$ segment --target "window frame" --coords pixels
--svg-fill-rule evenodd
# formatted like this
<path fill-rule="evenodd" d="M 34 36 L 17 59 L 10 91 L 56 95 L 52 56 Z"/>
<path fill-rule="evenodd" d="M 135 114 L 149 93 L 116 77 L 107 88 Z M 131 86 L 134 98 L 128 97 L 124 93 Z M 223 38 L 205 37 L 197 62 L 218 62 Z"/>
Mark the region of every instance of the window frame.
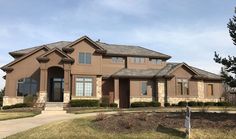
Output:
<path fill-rule="evenodd" d="M 189 80 L 185 78 L 177 78 L 176 81 L 176 95 L 179 96 L 189 96 L 190 95 L 189 86 Z M 181 83 L 181 92 L 179 92 L 178 84 Z M 184 90 L 187 88 L 187 91 Z M 187 85 L 187 87 L 184 86 Z"/>
<path fill-rule="evenodd" d="M 212 83 L 208 83 L 207 86 L 207 96 L 211 97 L 214 96 L 214 85 Z M 211 93 L 209 95 L 209 86 L 211 86 Z"/>
<path fill-rule="evenodd" d="M 92 77 L 75 77 L 75 97 L 93 97 L 94 95 L 94 78 Z M 86 83 L 91 83 L 91 95 L 86 95 L 86 89 L 87 91 L 86 87 Z M 82 83 L 83 88 L 82 90 L 82 92 L 83 90 L 82 95 L 78 95 L 81 93 L 78 92 L 77 94 L 77 83 Z M 91 81 L 89 81 L 87 80 L 86 82 L 86 79 L 91 79 Z M 79 79 L 82 79 L 80 82 Z M 77 80 L 78 78 L 78 82 Z"/>
<path fill-rule="evenodd" d="M 124 58 L 122 57 L 112 57 L 111 60 L 112 58 L 112 63 L 116 64 L 117 63 L 123 63 L 124 62 Z"/>
<path fill-rule="evenodd" d="M 143 96 L 147 96 L 148 94 L 148 82 L 146 81 L 141 81 L 141 95 Z M 144 88 L 142 87 L 145 87 L 145 91 L 144 93 Z"/>
<path fill-rule="evenodd" d="M 145 62 L 145 57 L 130 57 L 131 61 L 130 59 L 131 63 L 136 64 L 144 64 Z"/>
<path fill-rule="evenodd" d="M 26 78 L 22 78 L 18 80 L 17 80 L 16 95 L 17 96 L 21 97 L 28 96 L 36 96 L 39 90 L 39 85 L 37 80 L 33 78 L 29 77 L 24 77 Z M 24 85 L 23 88 L 25 92 L 21 93 L 23 92 L 20 92 L 20 85 Z M 28 91 L 26 94 L 25 91 L 27 87 Z"/>
<path fill-rule="evenodd" d="M 152 58 L 151 57 L 150 62 L 153 64 L 160 64 L 164 61 L 162 59 Z"/>
<path fill-rule="evenodd" d="M 83 64 L 88 65 L 92 63 L 92 53 L 86 52 L 79 52 L 78 55 L 78 64 Z M 88 56 L 90 57 L 89 61 L 88 59 L 87 55 Z M 82 55 L 83 59 L 81 58 Z M 82 59 L 82 61 L 80 60 Z"/>

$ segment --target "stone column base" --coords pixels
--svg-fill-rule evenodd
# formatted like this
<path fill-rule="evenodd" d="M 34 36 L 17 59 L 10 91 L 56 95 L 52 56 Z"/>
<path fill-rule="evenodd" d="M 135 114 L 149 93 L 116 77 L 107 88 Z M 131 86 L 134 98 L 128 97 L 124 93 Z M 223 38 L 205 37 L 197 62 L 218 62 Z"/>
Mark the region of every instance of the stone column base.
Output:
<path fill-rule="evenodd" d="M 64 94 L 63 103 L 69 103 L 70 101 L 70 92 L 68 91 L 64 91 Z"/>
<path fill-rule="evenodd" d="M 118 104 L 118 109 L 119 107 L 119 99 L 115 99 L 117 100 L 114 100 L 114 103 Z"/>
<path fill-rule="evenodd" d="M 45 91 L 40 91 L 39 94 L 38 98 L 36 102 L 39 107 L 42 107 L 47 101 L 47 92 Z"/>
<path fill-rule="evenodd" d="M 15 97 L 5 96 L 3 98 L 3 106 L 13 105 L 19 103 L 23 103 L 24 101 L 24 97 L 17 97 L 19 96 Z"/>

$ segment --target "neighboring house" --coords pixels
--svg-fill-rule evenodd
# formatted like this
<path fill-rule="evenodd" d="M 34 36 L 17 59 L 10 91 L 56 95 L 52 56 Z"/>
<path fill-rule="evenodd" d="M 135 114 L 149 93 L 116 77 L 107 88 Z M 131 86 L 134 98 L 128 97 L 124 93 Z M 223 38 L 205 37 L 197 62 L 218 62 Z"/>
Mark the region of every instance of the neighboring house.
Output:
<path fill-rule="evenodd" d="M 119 45 L 103 43 L 98 41 L 96 42 L 85 36 L 84 36 L 73 42 L 62 41 L 12 52 L 9 54 L 15 58 L 15 60 L 1 68 L 6 74 L 6 89 L 3 101 L 3 105 L 10 105 L 23 102 L 23 97 L 29 95 L 38 95 L 37 103 L 42 104 L 46 102 L 62 102 L 67 103 L 71 100 L 76 99 L 97 99 L 101 100 L 102 97 L 109 97 L 110 102 L 118 103 L 120 107 L 129 107 L 131 102 L 140 101 L 150 101 L 154 100 L 159 101 L 163 106 L 166 101 L 172 104 L 181 101 L 220 101 L 223 93 L 223 86 L 221 77 L 215 74 L 190 66 L 185 63 L 169 63 L 166 61 L 172 57 L 152 50 L 137 46 Z"/>

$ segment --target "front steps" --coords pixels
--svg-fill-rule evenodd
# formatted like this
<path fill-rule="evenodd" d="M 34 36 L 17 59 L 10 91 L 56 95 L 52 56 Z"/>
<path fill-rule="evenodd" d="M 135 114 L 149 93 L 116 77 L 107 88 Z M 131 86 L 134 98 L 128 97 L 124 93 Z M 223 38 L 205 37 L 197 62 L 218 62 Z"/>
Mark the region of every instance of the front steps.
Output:
<path fill-rule="evenodd" d="M 46 102 L 45 105 L 45 107 L 43 111 L 42 110 L 42 114 L 66 114 L 66 112 L 63 108 L 63 102 Z"/>

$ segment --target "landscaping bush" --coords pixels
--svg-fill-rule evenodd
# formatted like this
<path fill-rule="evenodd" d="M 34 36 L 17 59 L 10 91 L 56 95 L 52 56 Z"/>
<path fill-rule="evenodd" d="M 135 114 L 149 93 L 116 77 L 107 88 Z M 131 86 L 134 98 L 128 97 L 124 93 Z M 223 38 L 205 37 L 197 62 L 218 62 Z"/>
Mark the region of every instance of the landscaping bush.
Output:
<path fill-rule="evenodd" d="M 178 104 L 178 106 L 184 107 L 187 106 L 187 102 L 185 101 L 180 101 Z"/>
<path fill-rule="evenodd" d="M 110 105 L 107 103 L 100 103 L 100 107 L 108 107 Z"/>
<path fill-rule="evenodd" d="M 24 103 L 25 103 L 30 106 L 33 107 L 35 104 L 37 100 L 37 97 L 36 96 L 28 95 L 29 96 L 25 96 L 24 99 Z"/>
<path fill-rule="evenodd" d="M 198 106 L 198 103 L 194 101 L 190 101 L 189 103 L 188 101 L 188 106 L 193 106 L 191 107 Z"/>
<path fill-rule="evenodd" d="M 204 106 L 215 106 L 215 102 L 206 102 L 205 101 Z"/>
<path fill-rule="evenodd" d="M 149 102 L 133 102 L 132 104 L 131 102 L 131 107 L 148 107 L 149 106 Z"/>
<path fill-rule="evenodd" d="M 118 106 L 118 104 L 114 103 L 112 103 L 108 106 L 115 108 L 119 107 Z"/>
<path fill-rule="evenodd" d="M 161 103 L 156 101 L 151 101 L 153 102 L 148 102 L 150 103 L 146 106 L 149 107 L 160 107 L 161 105 Z"/>
<path fill-rule="evenodd" d="M 30 107 L 28 104 L 24 103 L 20 103 L 13 105 L 3 106 L 2 109 L 10 109 L 17 108 Z"/>
<path fill-rule="evenodd" d="M 135 102 L 131 103 L 131 107 L 157 107 L 161 106 L 161 103 L 160 103 L 156 101 L 151 101 L 153 102 Z"/>
<path fill-rule="evenodd" d="M 230 106 L 232 105 L 228 102 L 217 102 L 217 106 Z"/>
<path fill-rule="evenodd" d="M 197 102 L 197 105 L 200 106 L 204 106 L 204 103 L 202 102 Z"/>
<path fill-rule="evenodd" d="M 178 106 L 178 104 L 171 104 L 171 106 Z"/>
<path fill-rule="evenodd" d="M 166 107 L 169 107 L 170 105 L 170 103 L 164 103 L 165 108 Z"/>
<path fill-rule="evenodd" d="M 71 100 L 70 102 L 70 106 L 73 107 L 99 107 L 99 100 Z"/>

